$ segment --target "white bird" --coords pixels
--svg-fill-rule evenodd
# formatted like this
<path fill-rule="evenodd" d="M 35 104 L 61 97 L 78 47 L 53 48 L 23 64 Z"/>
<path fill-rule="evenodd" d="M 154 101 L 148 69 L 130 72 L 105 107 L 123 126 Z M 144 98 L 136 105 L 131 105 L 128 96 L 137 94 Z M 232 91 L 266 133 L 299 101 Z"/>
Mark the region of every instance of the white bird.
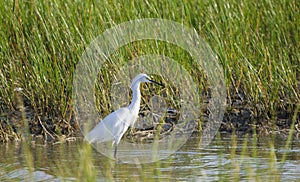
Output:
<path fill-rule="evenodd" d="M 107 116 L 99 123 L 85 136 L 85 140 L 90 143 L 97 142 L 105 142 L 112 141 L 112 145 L 115 147 L 114 154 L 115 159 L 117 152 L 117 147 L 122 137 L 129 127 L 133 125 L 137 119 L 140 107 L 141 96 L 140 89 L 140 82 L 148 82 L 157 84 L 162 86 L 162 84 L 150 79 L 149 75 L 143 74 L 138 74 L 133 80 L 131 84 L 132 96 L 132 100 L 131 104 L 127 107 L 123 107 L 113 112 Z"/>

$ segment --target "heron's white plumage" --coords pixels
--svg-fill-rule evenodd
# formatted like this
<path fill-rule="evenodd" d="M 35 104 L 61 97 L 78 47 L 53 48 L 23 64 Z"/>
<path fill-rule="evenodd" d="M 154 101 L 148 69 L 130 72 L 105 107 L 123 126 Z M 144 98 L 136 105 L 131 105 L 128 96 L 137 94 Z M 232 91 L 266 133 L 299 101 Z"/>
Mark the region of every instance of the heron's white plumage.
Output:
<path fill-rule="evenodd" d="M 112 141 L 114 145 L 115 144 L 118 144 L 120 140 L 128 128 L 131 124 L 132 120 L 134 123 L 137 118 L 139 116 L 130 114 L 131 112 L 128 108 L 124 107 L 115 111 L 106 117 L 94 128 L 85 136 L 85 140 L 89 141 L 90 143 L 97 142 L 103 142 Z"/>

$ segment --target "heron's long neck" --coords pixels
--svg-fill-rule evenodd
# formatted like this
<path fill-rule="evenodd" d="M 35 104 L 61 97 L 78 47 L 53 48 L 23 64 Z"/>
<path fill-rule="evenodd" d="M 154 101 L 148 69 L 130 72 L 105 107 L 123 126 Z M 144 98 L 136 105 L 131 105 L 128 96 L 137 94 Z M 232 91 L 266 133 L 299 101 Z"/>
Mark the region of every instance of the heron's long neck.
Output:
<path fill-rule="evenodd" d="M 140 84 L 138 84 L 132 88 L 132 101 L 130 105 L 128 107 L 130 110 L 138 113 L 139 111 L 140 104 L 141 98 L 140 88 Z"/>

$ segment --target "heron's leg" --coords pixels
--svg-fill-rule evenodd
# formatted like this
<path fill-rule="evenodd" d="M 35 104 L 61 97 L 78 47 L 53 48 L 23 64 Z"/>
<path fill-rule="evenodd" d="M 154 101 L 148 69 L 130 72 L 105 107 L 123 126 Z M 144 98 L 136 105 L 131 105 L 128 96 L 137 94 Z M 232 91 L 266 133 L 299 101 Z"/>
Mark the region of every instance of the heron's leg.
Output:
<path fill-rule="evenodd" d="M 117 159 L 117 145 L 115 145 L 114 156 L 115 159 Z"/>

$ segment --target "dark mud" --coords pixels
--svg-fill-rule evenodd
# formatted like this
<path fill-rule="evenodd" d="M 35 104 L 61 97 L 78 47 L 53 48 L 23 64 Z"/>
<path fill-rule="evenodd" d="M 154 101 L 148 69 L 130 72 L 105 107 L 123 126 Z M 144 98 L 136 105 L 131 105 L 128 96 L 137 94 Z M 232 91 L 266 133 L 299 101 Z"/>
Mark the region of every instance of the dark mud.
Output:
<path fill-rule="evenodd" d="M 232 133 L 245 134 L 254 132 L 261 134 L 279 134 L 285 136 L 287 136 L 291 128 L 294 128 L 295 134 L 300 135 L 300 113 L 295 113 L 296 104 L 285 104 L 275 115 L 263 110 L 263 107 L 258 104 L 254 105 L 251 99 L 241 92 L 234 94 L 229 98 L 227 98 L 227 108 L 223 120 L 219 129 L 220 133 Z M 21 140 L 28 132 L 34 137 L 43 138 L 44 141 L 50 141 L 77 136 L 81 137 L 80 129 L 75 121 L 71 112 L 67 112 L 67 117 L 62 118 L 57 116 L 58 114 L 51 114 L 38 112 L 31 106 L 29 100 L 23 97 L 23 102 L 19 102 L 14 108 L 14 111 L 6 112 L 0 116 L 0 141 L 5 142 L 12 140 Z M 133 137 L 136 140 L 145 140 L 153 138 L 159 127 L 159 132 L 162 134 L 168 134 L 176 124 L 179 113 L 176 111 L 168 112 L 164 123 L 156 124 L 152 127 L 143 129 L 144 130 L 136 129 L 130 130 L 126 135 L 127 138 Z M 201 118 L 196 123 L 195 132 L 201 132 L 205 127 L 209 113 L 208 108 L 203 108 Z M 294 123 L 292 118 L 296 119 Z M 209 99 L 208 95 L 205 99 Z"/>

